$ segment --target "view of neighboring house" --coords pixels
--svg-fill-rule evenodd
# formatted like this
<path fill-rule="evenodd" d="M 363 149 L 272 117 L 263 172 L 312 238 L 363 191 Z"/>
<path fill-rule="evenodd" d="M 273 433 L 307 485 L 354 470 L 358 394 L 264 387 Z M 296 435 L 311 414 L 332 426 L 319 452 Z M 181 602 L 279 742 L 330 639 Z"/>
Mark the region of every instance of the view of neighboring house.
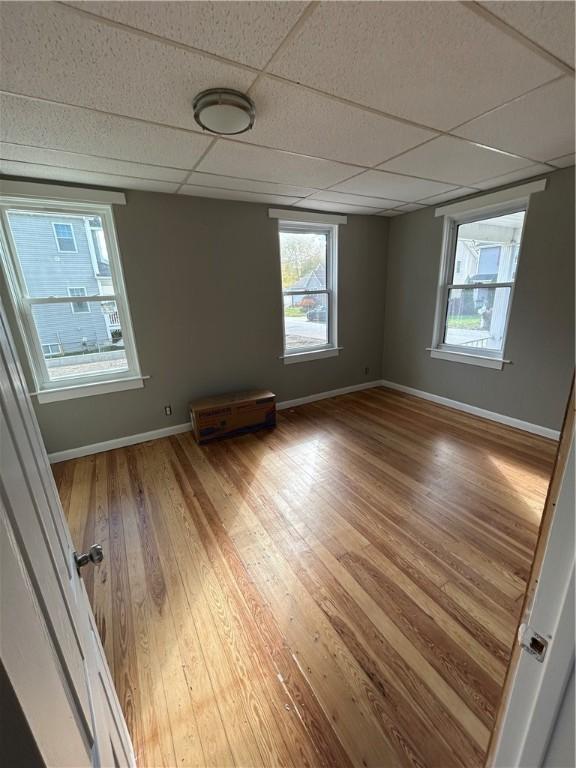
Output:
<path fill-rule="evenodd" d="M 326 270 L 325 263 L 320 263 L 305 275 L 286 288 L 285 290 L 291 292 L 299 292 L 324 291 L 326 286 Z M 284 306 L 296 306 L 301 301 L 302 296 L 284 296 Z"/>
<path fill-rule="evenodd" d="M 287 349 L 298 348 L 313 348 L 328 341 L 328 294 L 326 290 L 326 267 L 324 261 L 311 269 L 305 274 L 287 287 L 283 296 L 284 306 L 284 318 L 285 344 Z"/>
<path fill-rule="evenodd" d="M 105 297 L 113 292 L 108 256 L 100 218 L 68 214 L 56 215 L 13 210 L 8 212 L 11 230 L 18 255 L 27 292 L 31 298 L 70 297 L 79 300 L 62 303 L 34 303 L 32 311 L 43 355 L 48 360 L 71 355 L 98 353 L 120 347 L 122 337 L 116 303 L 112 300 L 106 301 Z M 82 301 L 81 297 L 101 295 L 104 301 Z"/>

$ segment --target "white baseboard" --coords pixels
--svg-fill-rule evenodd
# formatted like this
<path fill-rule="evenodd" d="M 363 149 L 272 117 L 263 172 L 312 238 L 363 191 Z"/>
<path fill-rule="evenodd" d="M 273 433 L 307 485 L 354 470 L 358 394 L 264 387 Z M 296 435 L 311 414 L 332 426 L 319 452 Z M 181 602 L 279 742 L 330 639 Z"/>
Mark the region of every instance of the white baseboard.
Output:
<path fill-rule="evenodd" d="M 284 401 L 277 403 L 277 409 L 282 410 L 329 398 L 354 392 L 381 386 L 381 380 L 376 380 L 355 385 L 314 394 L 291 400 Z"/>
<path fill-rule="evenodd" d="M 50 464 L 132 445 L 186 432 L 191 430 L 190 422 L 156 430 L 122 437 L 93 444 L 56 452 L 49 454 Z M 320 393 L 296 399 L 277 403 L 277 409 L 280 410 L 352 392 L 379 386 L 381 382 L 378 380 Z"/>
<path fill-rule="evenodd" d="M 525 431 L 555 440 L 559 440 L 560 432 L 554 430 L 436 395 L 432 394 L 386 380 L 376 380 L 342 388 L 331 390 L 277 403 L 277 409 L 282 410 L 337 396 L 381 386 L 407 393 L 423 399 Z M 54 463 L 98 453 L 190 431 L 191 427 L 190 423 L 182 424 L 118 438 L 49 454 L 50 463 Z"/>
<path fill-rule="evenodd" d="M 111 450 L 186 432 L 191 430 L 191 424 L 187 423 L 141 433 L 125 436 L 97 443 L 52 453 L 48 455 L 50 463 L 55 463 Z"/>
<path fill-rule="evenodd" d="M 561 433 L 555 430 L 484 409 L 444 397 L 436 395 L 397 383 L 385 380 L 380 380 L 379 385 L 396 390 L 442 405 L 473 415 L 477 416 L 544 437 L 558 441 Z"/>

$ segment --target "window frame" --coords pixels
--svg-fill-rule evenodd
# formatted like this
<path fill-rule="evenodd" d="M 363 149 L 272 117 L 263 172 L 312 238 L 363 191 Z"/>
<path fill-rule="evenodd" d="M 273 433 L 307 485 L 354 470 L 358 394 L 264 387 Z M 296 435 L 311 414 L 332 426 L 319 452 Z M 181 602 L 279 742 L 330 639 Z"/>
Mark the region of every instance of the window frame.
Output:
<path fill-rule="evenodd" d="M 473 210 L 458 212 L 444 215 L 441 264 L 436 303 L 432 344 L 429 350 L 433 358 L 472 364 L 501 370 L 504 364 L 510 362 L 505 356 L 509 325 L 519 267 L 523 249 L 525 228 L 528 215 L 529 199 L 505 202 L 498 205 L 478 206 Z M 519 212 L 525 212 L 520 238 L 516 271 L 513 281 L 501 282 L 492 282 L 484 281 L 476 283 L 464 284 L 450 282 L 454 274 L 458 233 L 458 228 L 462 225 Z M 482 287 L 491 289 L 509 288 L 510 292 L 504 326 L 502 349 L 498 350 L 471 347 L 465 350 L 462 345 L 448 344 L 444 342 L 448 312 L 448 299 L 451 290 L 462 289 L 469 290 Z"/>
<path fill-rule="evenodd" d="M 41 403 L 141 387 L 143 382 L 135 341 L 115 227 L 112 204 L 102 203 L 95 194 L 95 202 L 62 198 L 40 197 L 36 195 L 12 195 L 8 193 L 0 195 L 0 260 L 7 282 L 19 329 L 36 391 L 31 392 Z M 81 299 L 86 303 L 110 301 L 116 302 L 122 330 L 127 367 L 124 371 L 108 371 L 59 379 L 55 381 L 50 380 L 40 338 L 33 318 L 32 307 L 41 304 L 73 304 L 73 297 L 68 296 L 32 297 L 28 295 L 25 281 L 7 216 L 9 210 L 69 217 L 74 215 L 83 220 L 87 215 L 100 216 L 108 250 L 112 286 L 115 292 L 103 295 L 90 293 Z M 32 185 L 33 189 L 37 189 L 39 185 Z"/>
<path fill-rule="evenodd" d="M 52 229 L 57 247 L 59 253 L 68 253 L 72 254 L 74 253 L 78 253 L 78 248 L 75 234 L 73 225 L 69 222 L 64 222 L 52 221 Z M 57 234 L 56 227 L 57 225 L 66 226 L 70 227 L 71 238 L 64 238 L 67 239 L 72 239 L 74 246 L 74 250 L 65 250 L 60 247 L 60 239 Z"/>
<path fill-rule="evenodd" d="M 73 314 L 91 314 L 90 304 L 89 302 L 71 302 L 71 310 Z M 67 288 L 68 296 L 72 298 L 84 298 L 87 294 L 87 289 L 83 286 L 70 286 Z M 88 308 L 87 311 L 80 311 L 75 309 L 75 305 L 80 304 L 86 304 Z M 73 290 L 82 290 L 85 292 L 82 294 L 72 294 L 69 292 Z"/>
<path fill-rule="evenodd" d="M 281 357 L 285 364 L 309 361 L 338 355 L 339 349 L 337 340 L 338 330 L 337 316 L 338 308 L 337 295 L 338 273 L 338 223 L 330 222 L 320 218 L 316 220 L 298 220 L 290 218 L 278 218 L 278 233 L 282 319 L 282 345 L 283 351 Z M 282 286 L 282 249 L 280 236 L 282 232 L 293 233 L 314 233 L 326 235 L 326 287 L 322 289 L 285 291 Z M 286 349 L 286 325 L 284 311 L 284 300 L 286 296 L 326 294 L 327 298 L 328 317 L 327 322 L 327 343 L 295 348 L 290 350 Z"/>

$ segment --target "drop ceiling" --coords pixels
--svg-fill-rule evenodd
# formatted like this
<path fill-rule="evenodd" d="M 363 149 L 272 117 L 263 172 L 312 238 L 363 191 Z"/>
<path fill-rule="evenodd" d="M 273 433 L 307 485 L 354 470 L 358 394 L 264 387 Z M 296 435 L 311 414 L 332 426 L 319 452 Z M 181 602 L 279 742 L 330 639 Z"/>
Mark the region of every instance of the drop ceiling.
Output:
<path fill-rule="evenodd" d="M 328 211 L 394 216 L 574 164 L 574 2 L 467 2 L 133 2 L 9 2 L 0 3 L 0 172 L 8 175 L 221 199 L 241 200 Z M 246 91 L 257 104 L 255 129 L 231 140 L 203 133 L 194 122 L 191 105 L 197 92 L 217 85 Z"/>

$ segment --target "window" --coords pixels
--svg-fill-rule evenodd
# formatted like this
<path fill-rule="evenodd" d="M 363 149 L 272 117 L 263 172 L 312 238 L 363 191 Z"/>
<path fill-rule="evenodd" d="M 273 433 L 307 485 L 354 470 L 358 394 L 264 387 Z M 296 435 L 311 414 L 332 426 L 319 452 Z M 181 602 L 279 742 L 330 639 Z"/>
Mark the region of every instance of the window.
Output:
<path fill-rule="evenodd" d="M 528 199 L 512 201 L 472 210 L 457 211 L 458 205 L 453 206 L 454 214 L 445 216 L 443 261 L 437 304 L 432 356 L 464 362 L 470 362 L 495 368 L 502 368 L 505 345 Z M 472 202 L 478 207 L 478 199 Z"/>
<path fill-rule="evenodd" d="M 2 260 L 37 388 L 37 394 L 41 402 L 142 386 L 117 245 L 111 205 L 65 200 L 31 199 L 26 196 L 9 197 L 10 183 L 5 181 L 6 194 L 0 198 L 0 243 Z M 18 188 L 39 186 L 13 182 Z M 98 194 L 120 196 L 115 193 L 94 192 Z M 56 237 L 56 245 L 50 236 L 52 231 Z"/>
<path fill-rule="evenodd" d="M 279 222 L 279 235 L 282 289 L 284 341 L 284 362 L 295 362 L 336 355 L 338 351 L 336 335 L 337 233 L 338 224 L 308 221 L 281 220 Z"/>
<path fill-rule="evenodd" d="M 71 302 L 71 308 L 73 313 L 86 313 L 90 312 L 90 304 L 87 302 Z M 82 287 L 74 287 L 72 288 L 68 288 L 68 295 L 72 297 L 77 296 L 86 296 L 87 294 L 86 288 Z"/>
<path fill-rule="evenodd" d="M 42 350 L 45 357 L 50 357 L 62 354 L 61 345 L 58 343 L 50 343 L 46 344 L 42 344 Z"/>
<path fill-rule="evenodd" d="M 71 223 L 53 222 L 52 226 L 58 249 L 61 252 L 77 252 L 77 248 L 75 239 L 73 226 Z"/>

